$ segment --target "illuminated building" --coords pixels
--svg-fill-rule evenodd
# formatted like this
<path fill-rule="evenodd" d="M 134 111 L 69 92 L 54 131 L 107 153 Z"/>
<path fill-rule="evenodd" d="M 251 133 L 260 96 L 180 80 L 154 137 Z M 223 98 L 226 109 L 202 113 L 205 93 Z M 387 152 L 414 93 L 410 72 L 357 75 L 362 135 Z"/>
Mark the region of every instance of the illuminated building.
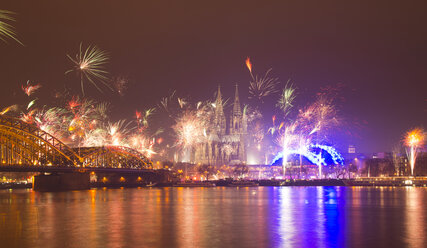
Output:
<path fill-rule="evenodd" d="M 207 134 L 209 137 L 206 141 L 200 142 L 196 146 L 194 153 L 195 163 L 216 165 L 231 164 L 245 164 L 246 160 L 245 137 L 247 133 L 247 122 L 240 105 L 238 90 L 237 84 L 236 86 L 234 100 L 228 124 L 224 111 L 224 107 L 220 87 L 218 89 L 217 98 L 215 104 L 214 122 L 212 127 Z"/>

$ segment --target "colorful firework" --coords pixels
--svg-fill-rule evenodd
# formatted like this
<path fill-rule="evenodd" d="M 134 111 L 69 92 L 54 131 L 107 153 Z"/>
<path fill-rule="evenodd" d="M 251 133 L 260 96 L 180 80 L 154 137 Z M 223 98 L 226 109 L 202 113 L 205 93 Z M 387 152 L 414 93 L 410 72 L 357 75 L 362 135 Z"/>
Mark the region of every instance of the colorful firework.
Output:
<path fill-rule="evenodd" d="M 32 95 L 32 94 L 43 86 L 39 85 L 41 84 L 31 85 L 31 82 L 28 80 L 25 86 L 23 85 L 21 86 L 23 87 L 21 87 L 25 94 L 28 96 Z"/>
<path fill-rule="evenodd" d="M 107 53 L 96 46 L 89 46 L 84 50 L 82 42 L 80 45 L 79 51 L 74 58 L 67 54 L 67 56 L 75 66 L 74 68 L 69 70 L 64 73 L 67 74 L 73 71 L 80 75 L 80 82 L 83 96 L 85 95 L 84 88 L 84 82 L 88 81 L 94 86 L 101 92 L 103 92 L 96 82 L 100 82 L 110 89 L 112 87 L 107 83 L 108 77 L 108 73 L 105 69 L 105 65 L 109 62 L 109 57 Z"/>
<path fill-rule="evenodd" d="M 337 126 L 340 124 L 340 120 L 338 116 L 338 112 L 336 108 L 333 104 L 334 99 L 326 95 L 321 94 L 317 97 L 316 101 L 307 107 L 303 111 L 301 109 L 296 121 L 300 128 L 306 132 L 308 136 L 315 135 L 316 137 L 316 143 L 326 140 L 327 131 L 332 128 Z"/>
<path fill-rule="evenodd" d="M 411 176 L 414 176 L 414 169 L 418 151 L 418 149 L 424 145 L 425 137 L 425 133 L 423 129 L 419 128 L 415 128 L 407 133 L 404 142 L 407 147 L 407 152 L 410 164 L 411 170 Z"/>

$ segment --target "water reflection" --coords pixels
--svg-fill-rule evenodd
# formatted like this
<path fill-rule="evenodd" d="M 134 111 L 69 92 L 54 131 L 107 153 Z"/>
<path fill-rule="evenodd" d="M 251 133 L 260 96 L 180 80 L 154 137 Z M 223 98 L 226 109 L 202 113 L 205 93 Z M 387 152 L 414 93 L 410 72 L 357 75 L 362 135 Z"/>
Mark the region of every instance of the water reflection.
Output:
<path fill-rule="evenodd" d="M 426 191 L 422 191 L 412 187 L 407 187 L 406 189 L 407 197 L 405 215 L 406 222 L 405 223 L 406 229 L 407 243 L 412 247 L 426 247 L 426 232 L 425 213 L 426 209 L 424 205 L 426 201 Z"/>
<path fill-rule="evenodd" d="M 173 188 L 101 189 L 82 191 L 51 193 L 40 193 L 29 190 L 0 190 L 0 247 L 373 247 L 426 247 L 427 223 L 427 188 L 353 187 L 284 187 L 228 188 L 218 187 L 216 188 Z"/>

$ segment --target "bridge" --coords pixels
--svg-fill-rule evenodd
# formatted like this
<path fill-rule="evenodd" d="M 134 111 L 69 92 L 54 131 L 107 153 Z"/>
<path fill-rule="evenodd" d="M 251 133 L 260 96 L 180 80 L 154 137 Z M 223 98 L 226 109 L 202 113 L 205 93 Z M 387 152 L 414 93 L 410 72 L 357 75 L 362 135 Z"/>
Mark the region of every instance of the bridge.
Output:
<path fill-rule="evenodd" d="M 0 115 L 0 171 L 7 172 L 45 172 L 54 173 L 56 176 L 68 173 L 67 178 L 71 173 L 78 177 L 82 175 L 87 179 L 89 174 L 102 174 L 105 180 L 107 174 L 124 175 L 140 178 L 143 176 L 157 174 L 161 172 L 160 170 L 154 170 L 152 161 L 136 150 L 128 147 L 118 146 L 86 147 L 82 147 L 72 148 L 65 144 L 57 138 L 42 130 L 33 124 L 29 124 L 19 119 L 7 116 Z"/>

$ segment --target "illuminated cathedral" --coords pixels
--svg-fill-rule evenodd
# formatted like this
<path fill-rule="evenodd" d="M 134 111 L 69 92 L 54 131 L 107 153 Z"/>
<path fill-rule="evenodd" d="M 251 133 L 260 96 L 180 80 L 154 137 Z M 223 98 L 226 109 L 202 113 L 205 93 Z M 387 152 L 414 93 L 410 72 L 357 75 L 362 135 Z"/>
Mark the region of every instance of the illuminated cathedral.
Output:
<path fill-rule="evenodd" d="M 246 148 L 247 122 L 246 117 L 241 108 L 239 98 L 238 87 L 236 84 L 234 101 L 232 105 L 232 109 L 230 114 L 228 124 L 224 111 L 224 107 L 220 87 L 218 87 L 217 97 L 215 103 L 215 107 L 212 127 L 208 132 L 209 138 L 204 141 L 197 144 L 194 151 L 194 162 L 198 164 L 223 165 L 246 164 Z"/>

